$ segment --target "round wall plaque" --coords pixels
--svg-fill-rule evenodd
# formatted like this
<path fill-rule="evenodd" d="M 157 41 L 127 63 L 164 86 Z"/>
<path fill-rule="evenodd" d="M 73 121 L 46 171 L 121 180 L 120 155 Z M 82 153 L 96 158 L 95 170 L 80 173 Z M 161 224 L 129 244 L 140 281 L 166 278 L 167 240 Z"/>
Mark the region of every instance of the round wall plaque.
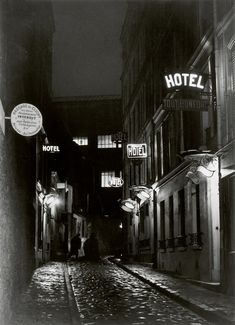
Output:
<path fill-rule="evenodd" d="M 13 110 L 11 114 L 11 122 L 12 126 L 16 132 L 23 136 L 31 136 L 35 135 L 41 130 L 42 124 L 42 116 L 38 108 L 31 104 L 26 103 L 22 103 L 22 104 L 17 105 Z"/>

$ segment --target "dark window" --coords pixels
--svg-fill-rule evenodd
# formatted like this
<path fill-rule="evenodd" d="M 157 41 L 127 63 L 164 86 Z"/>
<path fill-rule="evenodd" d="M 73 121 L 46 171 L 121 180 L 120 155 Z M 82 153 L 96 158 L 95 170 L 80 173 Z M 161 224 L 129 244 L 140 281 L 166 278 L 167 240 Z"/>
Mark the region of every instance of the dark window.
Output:
<path fill-rule="evenodd" d="M 197 233 L 200 233 L 201 231 L 200 215 L 200 199 L 199 184 L 197 184 L 196 187 L 196 219 Z"/>
<path fill-rule="evenodd" d="M 174 210 L 173 199 L 173 195 L 169 197 L 169 238 L 174 238 Z"/>
<path fill-rule="evenodd" d="M 180 234 L 181 236 L 185 236 L 185 196 L 184 189 L 183 189 L 179 191 L 178 194 L 179 214 L 179 218 L 180 222 L 179 227 L 180 225 Z"/>
<path fill-rule="evenodd" d="M 164 152 L 163 161 L 163 166 L 164 174 L 168 173 L 169 171 L 169 121 L 167 120 L 163 125 L 163 154 Z"/>
<path fill-rule="evenodd" d="M 165 241 L 165 201 L 161 201 L 163 202 L 160 202 L 160 235 L 161 241 Z"/>
<path fill-rule="evenodd" d="M 157 178 L 160 179 L 161 175 L 161 138 L 160 131 L 158 131 L 156 135 L 157 145 Z"/>

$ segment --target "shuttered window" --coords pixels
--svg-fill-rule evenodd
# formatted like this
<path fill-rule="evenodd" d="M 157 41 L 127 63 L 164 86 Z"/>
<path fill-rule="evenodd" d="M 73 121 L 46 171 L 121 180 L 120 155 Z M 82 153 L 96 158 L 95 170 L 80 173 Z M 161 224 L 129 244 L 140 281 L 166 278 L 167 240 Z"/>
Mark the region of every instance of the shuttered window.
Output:
<path fill-rule="evenodd" d="M 232 55 L 232 79 L 233 83 L 232 88 L 234 92 L 235 90 L 235 47 L 234 45 L 231 53 Z"/>

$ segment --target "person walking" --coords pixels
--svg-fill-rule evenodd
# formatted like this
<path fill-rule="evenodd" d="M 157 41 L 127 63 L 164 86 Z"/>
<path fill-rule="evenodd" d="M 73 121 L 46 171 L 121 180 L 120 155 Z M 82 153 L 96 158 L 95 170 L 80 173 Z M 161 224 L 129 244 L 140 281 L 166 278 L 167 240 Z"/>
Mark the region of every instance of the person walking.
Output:
<path fill-rule="evenodd" d="M 71 240 L 71 248 L 70 257 L 74 255 L 75 255 L 75 258 L 78 259 L 79 254 L 78 252 L 81 247 L 81 240 L 80 235 L 79 233 L 75 235 Z"/>
<path fill-rule="evenodd" d="M 85 258 L 92 261 L 96 261 L 99 260 L 100 256 L 99 249 L 99 244 L 95 233 L 91 233 L 90 237 L 84 242 L 84 247 L 83 245 L 85 256 Z"/>

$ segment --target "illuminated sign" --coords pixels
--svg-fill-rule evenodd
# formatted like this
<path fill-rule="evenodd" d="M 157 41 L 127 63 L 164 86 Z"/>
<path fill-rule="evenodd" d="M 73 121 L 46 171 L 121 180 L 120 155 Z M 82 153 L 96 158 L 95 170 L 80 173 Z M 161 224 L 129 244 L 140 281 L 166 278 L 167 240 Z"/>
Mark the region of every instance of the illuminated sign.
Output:
<path fill-rule="evenodd" d="M 53 153 L 56 152 L 60 152 L 60 150 L 58 146 L 48 145 L 44 145 L 43 144 L 42 149 L 44 152 L 49 152 Z"/>
<path fill-rule="evenodd" d="M 127 157 L 129 158 L 133 158 L 137 159 L 146 158 L 147 156 L 147 146 L 144 142 L 143 144 L 128 144 L 127 147 Z"/>
<path fill-rule="evenodd" d="M 108 184 L 112 187 L 122 187 L 122 186 L 124 183 L 123 179 L 119 177 L 113 177 L 109 180 Z"/>
<path fill-rule="evenodd" d="M 192 99 L 178 99 L 173 98 L 169 99 L 163 99 L 163 106 L 162 108 L 166 110 L 175 110 L 194 111 L 208 111 L 209 105 L 210 107 L 210 103 L 208 100 Z"/>
<path fill-rule="evenodd" d="M 193 73 L 175 73 L 173 74 L 166 75 L 164 76 L 166 84 L 166 85 L 168 89 L 173 88 L 181 87 L 185 87 L 199 89 L 203 90 L 204 89 L 203 76 L 199 74 Z"/>

